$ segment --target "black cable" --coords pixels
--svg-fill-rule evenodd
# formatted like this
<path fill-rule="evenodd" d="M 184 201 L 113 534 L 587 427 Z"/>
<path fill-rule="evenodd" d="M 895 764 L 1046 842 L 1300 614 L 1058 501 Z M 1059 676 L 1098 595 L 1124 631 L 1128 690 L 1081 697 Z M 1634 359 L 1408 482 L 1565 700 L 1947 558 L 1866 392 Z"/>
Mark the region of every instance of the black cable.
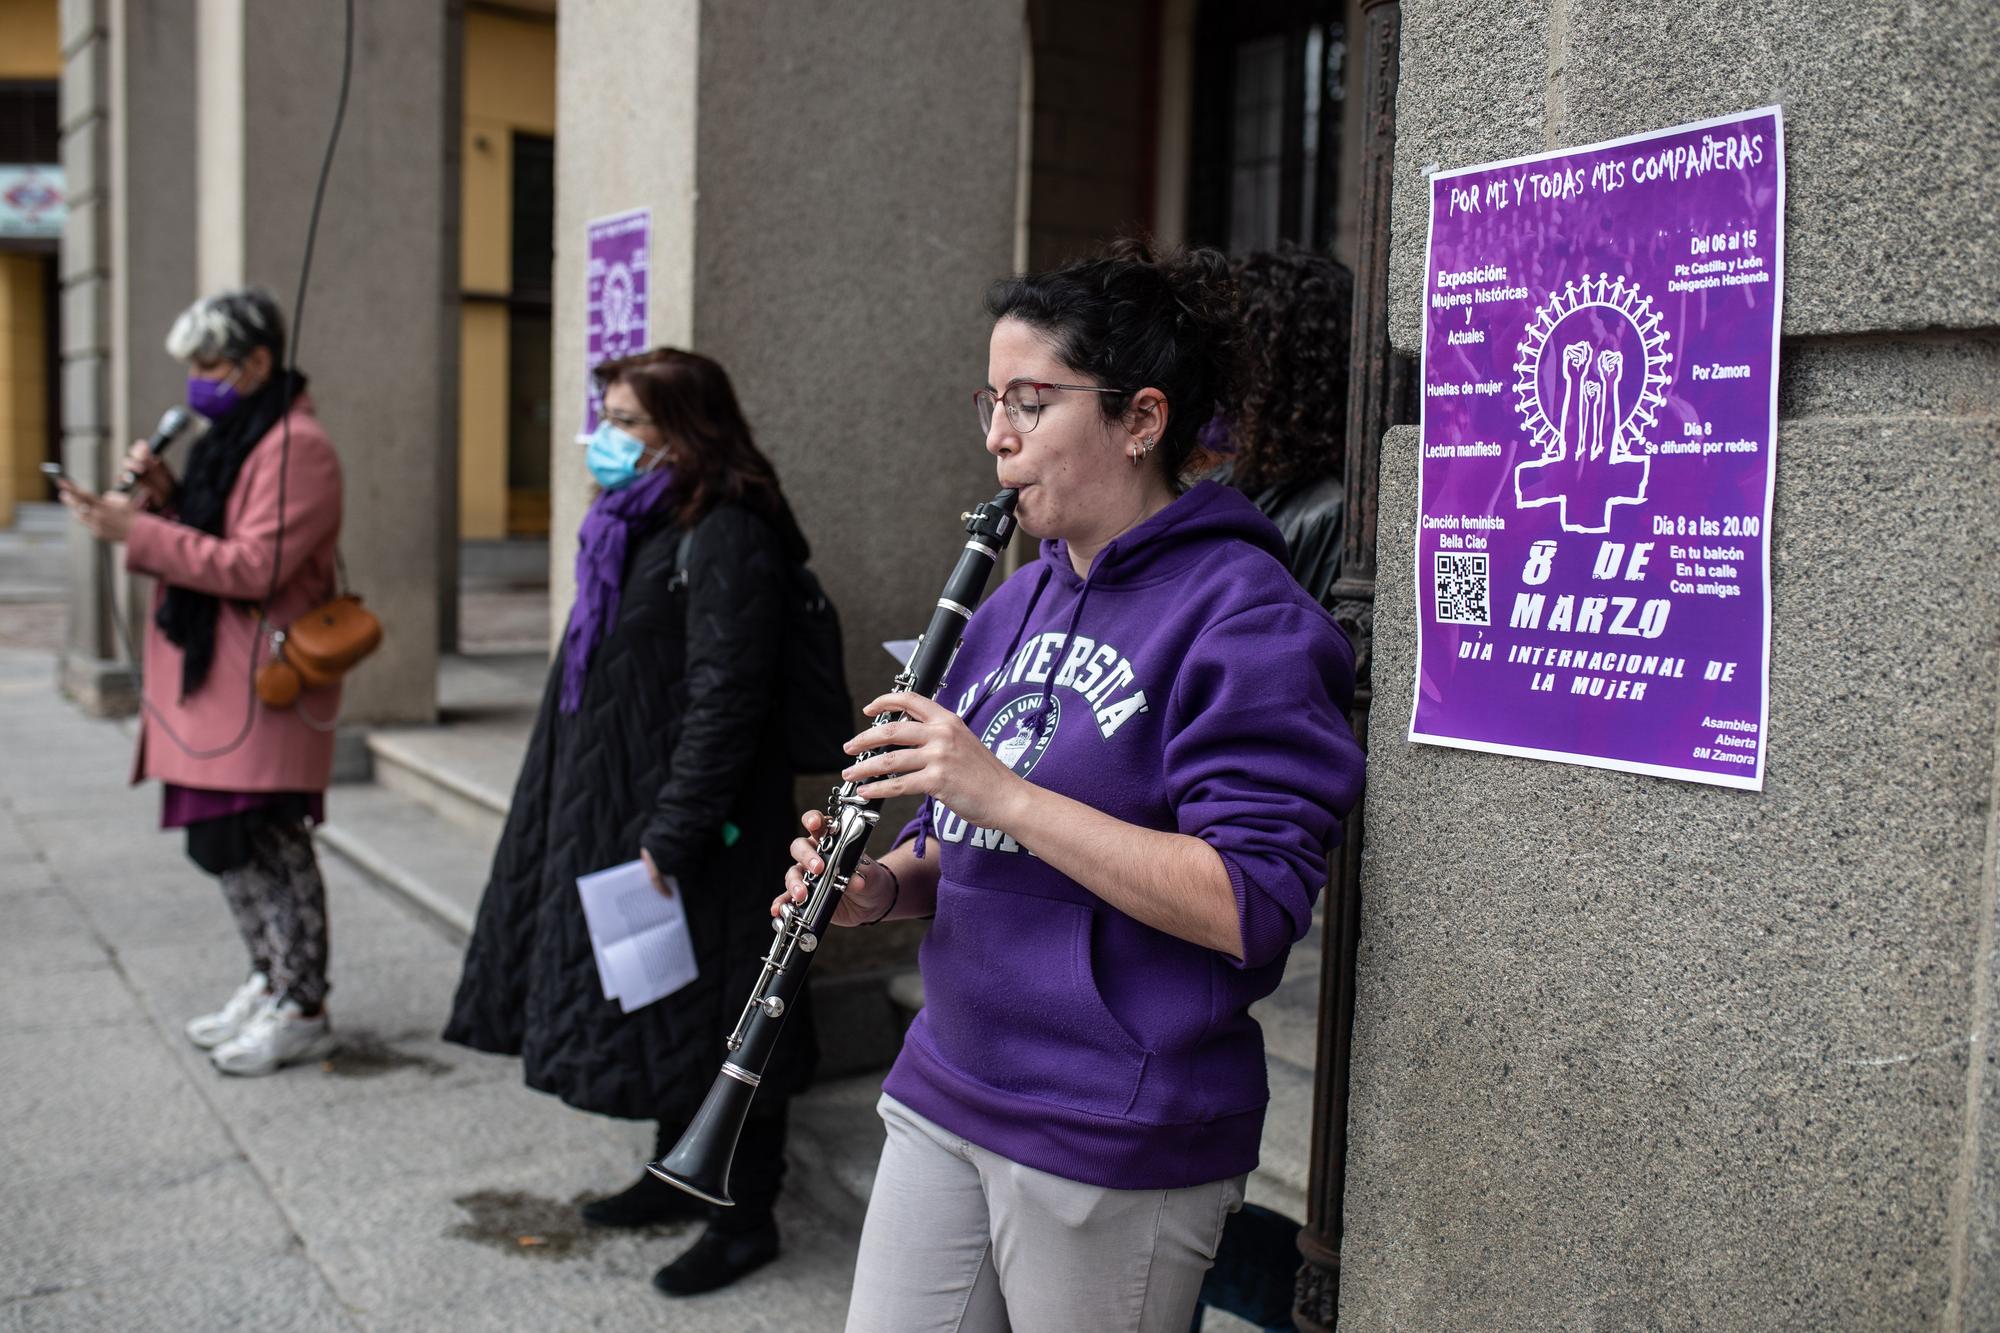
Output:
<path fill-rule="evenodd" d="M 285 504 L 290 442 L 290 412 L 297 385 L 298 348 L 302 339 L 304 308 L 322 205 L 348 103 L 353 56 L 354 0 L 345 0 L 342 71 L 334 118 L 316 184 L 302 258 L 299 283 L 295 297 L 289 340 L 290 359 L 284 373 L 281 455 L 278 500 L 278 526 L 275 536 L 271 581 L 259 615 L 259 646 L 268 631 L 267 612 L 280 587 L 285 527 Z M 327 731 L 337 724 L 337 719 L 320 725 L 304 708 L 303 699 L 295 703 L 301 719 L 316 730 Z M 255 655 L 252 651 L 252 690 L 254 695 Z"/>
<path fill-rule="evenodd" d="M 253 637 L 247 675 L 244 723 L 237 736 L 224 746 L 197 752 L 178 736 L 159 709 L 146 700 L 141 686 L 140 703 L 171 741 L 190 758 L 202 761 L 222 757 L 241 747 L 252 730 L 258 704 L 255 688 L 258 659 L 268 637 L 267 609 L 276 596 L 281 582 L 290 441 L 290 416 L 297 379 L 298 349 L 302 334 L 305 301 L 324 198 L 349 99 L 354 47 L 354 0 L 346 0 L 341 78 L 334 116 L 314 192 L 290 326 L 288 364 L 282 366 L 281 450 L 278 495 L 278 515 L 270 582 L 258 614 L 258 628 Z M 122 613 L 112 617 L 136 670 L 143 680 L 143 664 L 131 641 Z M 301 718 L 318 730 L 329 730 L 302 712 Z"/>

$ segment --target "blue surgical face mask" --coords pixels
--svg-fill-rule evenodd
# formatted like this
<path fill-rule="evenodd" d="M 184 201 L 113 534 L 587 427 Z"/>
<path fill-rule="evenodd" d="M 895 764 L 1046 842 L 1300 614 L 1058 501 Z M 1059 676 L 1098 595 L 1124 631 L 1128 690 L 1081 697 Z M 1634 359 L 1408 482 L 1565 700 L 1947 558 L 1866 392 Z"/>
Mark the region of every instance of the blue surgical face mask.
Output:
<path fill-rule="evenodd" d="M 586 454 L 586 464 L 599 485 L 606 490 L 616 490 L 628 485 L 639 475 L 646 451 L 643 441 L 605 420 L 601 422 L 588 439 Z"/>

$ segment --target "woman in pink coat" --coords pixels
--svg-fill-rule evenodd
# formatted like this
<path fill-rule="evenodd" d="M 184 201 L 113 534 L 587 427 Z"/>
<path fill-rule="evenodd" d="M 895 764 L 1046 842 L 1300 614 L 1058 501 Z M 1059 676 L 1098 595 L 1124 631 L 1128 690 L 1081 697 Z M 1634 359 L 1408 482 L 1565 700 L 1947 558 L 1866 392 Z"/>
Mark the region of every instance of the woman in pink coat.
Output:
<path fill-rule="evenodd" d="M 189 405 L 211 424 L 188 452 L 184 477 L 136 443 L 128 457 L 132 491 L 95 496 L 65 482 L 63 501 L 98 539 L 125 545 L 127 568 L 158 579 L 145 643 L 141 723 L 132 781 L 156 778 L 165 786 L 162 827 L 184 829 L 190 858 L 218 879 L 250 956 L 250 975 L 218 1011 L 190 1021 L 187 1033 L 226 1074 L 259 1075 L 325 1053 L 333 1045 L 326 1009 L 327 919 L 309 825 L 320 820 L 331 769 L 339 687 L 307 692 L 289 709 L 272 709 L 257 701 L 252 676 L 268 650 L 268 633 L 334 596 L 342 493 L 338 459 L 304 392 L 304 377 L 285 374 L 283 318 L 268 293 L 250 288 L 201 299 L 179 317 L 165 342 L 169 353 L 189 363 Z"/>

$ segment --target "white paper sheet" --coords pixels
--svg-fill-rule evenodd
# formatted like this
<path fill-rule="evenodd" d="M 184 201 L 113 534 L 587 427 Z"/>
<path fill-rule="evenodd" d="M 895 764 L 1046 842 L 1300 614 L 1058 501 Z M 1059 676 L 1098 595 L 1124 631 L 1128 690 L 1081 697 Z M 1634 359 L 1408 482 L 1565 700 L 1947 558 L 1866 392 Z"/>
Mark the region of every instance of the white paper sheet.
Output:
<path fill-rule="evenodd" d="M 668 876 L 672 896 L 663 896 L 654 888 L 643 861 L 635 861 L 580 877 L 577 882 L 605 998 L 616 999 L 627 1014 L 678 991 L 698 975 L 679 885 Z"/>
<path fill-rule="evenodd" d="M 918 639 L 884 640 L 882 646 L 900 665 L 907 666 L 910 658 L 913 654 L 918 643 Z"/>

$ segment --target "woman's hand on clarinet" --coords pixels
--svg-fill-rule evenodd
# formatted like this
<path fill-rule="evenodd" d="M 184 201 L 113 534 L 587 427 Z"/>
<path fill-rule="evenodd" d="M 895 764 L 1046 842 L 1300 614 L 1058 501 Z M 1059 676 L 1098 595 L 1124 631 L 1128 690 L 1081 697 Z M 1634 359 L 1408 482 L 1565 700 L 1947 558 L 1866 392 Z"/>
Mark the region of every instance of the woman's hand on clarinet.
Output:
<path fill-rule="evenodd" d="M 843 926 L 863 925 L 875 921 L 892 904 L 892 878 L 878 863 L 864 856 L 852 875 L 834 912 L 833 924 Z M 785 875 L 785 891 L 771 902 L 770 913 L 773 918 L 779 917 L 786 903 L 802 904 L 807 897 L 806 876 L 822 872 L 825 863 L 817 851 L 817 843 L 826 826 L 824 813 L 814 808 L 800 816 L 804 833 L 789 846 L 795 862 Z"/>
<path fill-rule="evenodd" d="M 868 730 L 845 744 L 850 756 L 883 747 L 898 747 L 850 765 L 840 776 L 859 783 L 858 795 L 870 799 L 903 796 L 931 796 L 974 826 L 1003 829 L 1009 822 L 1009 806 L 1028 785 L 968 730 L 962 719 L 944 705 L 914 693 L 896 692 L 877 697 L 862 710 L 870 717 L 891 711 L 902 711 L 904 719 Z"/>

